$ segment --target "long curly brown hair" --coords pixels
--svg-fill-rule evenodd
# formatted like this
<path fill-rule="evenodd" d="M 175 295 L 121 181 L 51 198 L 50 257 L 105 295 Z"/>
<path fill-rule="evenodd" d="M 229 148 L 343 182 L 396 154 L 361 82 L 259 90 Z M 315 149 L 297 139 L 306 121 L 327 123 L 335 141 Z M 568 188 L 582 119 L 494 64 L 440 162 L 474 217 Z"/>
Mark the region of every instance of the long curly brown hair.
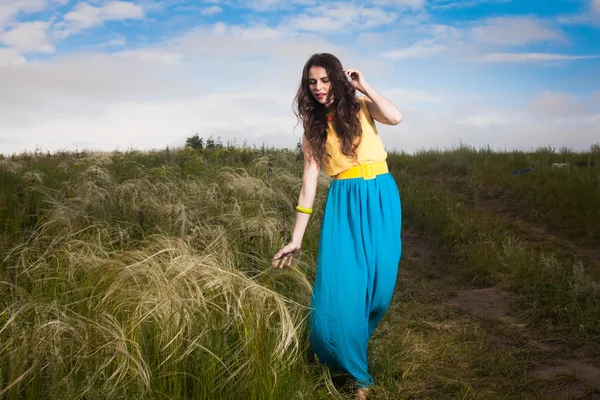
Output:
<path fill-rule="evenodd" d="M 329 96 L 333 95 L 334 100 L 331 106 L 337 111 L 333 123 L 335 131 L 341 142 L 341 152 L 349 158 L 356 158 L 356 151 L 360 142 L 362 131 L 359 117 L 360 105 L 356 97 L 356 89 L 349 83 L 338 58 L 328 53 L 313 54 L 306 63 L 303 69 L 301 82 L 294 100 L 294 113 L 303 124 L 305 138 L 315 160 L 319 163 L 327 163 L 330 157 L 326 150 L 327 132 L 327 109 L 315 99 L 309 88 L 309 71 L 312 66 L 319 66 L 324 68 L 331 83 Z"/>

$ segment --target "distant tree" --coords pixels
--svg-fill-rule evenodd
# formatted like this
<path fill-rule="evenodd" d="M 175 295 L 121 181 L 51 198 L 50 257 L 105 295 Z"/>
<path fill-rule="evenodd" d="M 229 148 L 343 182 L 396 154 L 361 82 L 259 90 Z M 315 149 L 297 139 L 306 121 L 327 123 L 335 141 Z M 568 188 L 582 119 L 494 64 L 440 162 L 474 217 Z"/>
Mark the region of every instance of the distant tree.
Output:
<path fill-rule="evenodd" d="M 212 136 L 209 136 L 206 141 L 206 149 L 210 151 L 215 149 L 216 148 L 216 144 L 215 141 Z"/>
<path fill-rule="evenodd" d="M 204 142 L 203 138 L 200 138 L 198 134 L 196 134 L 186 139 L 186 147 L 190 147 L 195 150 L 203 150 L 204 148 Z M 208 140 L 207 142 L 207 148 L 208 146 Z"/>

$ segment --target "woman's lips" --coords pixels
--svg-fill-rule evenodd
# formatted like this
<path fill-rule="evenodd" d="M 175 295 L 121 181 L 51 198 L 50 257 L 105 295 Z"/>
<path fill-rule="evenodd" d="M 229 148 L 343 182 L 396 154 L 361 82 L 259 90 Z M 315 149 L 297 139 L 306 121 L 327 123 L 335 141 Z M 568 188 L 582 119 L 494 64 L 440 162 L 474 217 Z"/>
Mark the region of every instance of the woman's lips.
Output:
<path fill-rule="evenodd" d="M 320 99 L 324 98 L 327 95 L 323 93 L 315 93 L 315 96 Z"/>

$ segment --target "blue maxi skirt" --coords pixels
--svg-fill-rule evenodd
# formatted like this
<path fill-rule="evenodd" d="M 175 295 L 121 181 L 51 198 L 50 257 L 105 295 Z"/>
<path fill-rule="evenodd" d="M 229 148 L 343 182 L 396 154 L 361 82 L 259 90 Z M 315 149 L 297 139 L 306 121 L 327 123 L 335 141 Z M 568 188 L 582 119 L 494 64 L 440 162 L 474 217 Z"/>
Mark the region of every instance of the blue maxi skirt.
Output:
<path fill-rule="evenodd" d="M 371 386 L 374 380 L 368 372 L 367 349 L 370 337 L 387 310 L 393 294 L 401 252 L 401 209 L 399 191 L 392 175 L 387 173 L 370 180 L 357 178 L 332 181 L 328 192 L 321 229 L 318 252 L 316 276 L 312 296 L 309 322 L 311 347 L 319 361 L 333 369 L 344 371 L 356 380 L 359 388 Z"/>

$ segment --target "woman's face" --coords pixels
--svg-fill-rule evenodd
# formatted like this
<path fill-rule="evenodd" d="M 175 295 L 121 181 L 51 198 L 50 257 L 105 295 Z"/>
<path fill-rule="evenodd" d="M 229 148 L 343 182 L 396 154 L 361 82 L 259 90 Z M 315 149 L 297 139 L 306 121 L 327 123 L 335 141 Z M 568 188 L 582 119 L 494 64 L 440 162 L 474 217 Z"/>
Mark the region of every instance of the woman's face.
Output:
<path fill-rule="evenodd" d="M 309 89 L 316 100 L 321 104 L 326 106 L 330 105 L 333 101 L 333 93 L 328 102 L 328 95 L 330 91 L 331 87 L 331 83 L 327 75 L 325 68 L 318 66 L 313 66 L 309 69 L 308 78 Z"/>

